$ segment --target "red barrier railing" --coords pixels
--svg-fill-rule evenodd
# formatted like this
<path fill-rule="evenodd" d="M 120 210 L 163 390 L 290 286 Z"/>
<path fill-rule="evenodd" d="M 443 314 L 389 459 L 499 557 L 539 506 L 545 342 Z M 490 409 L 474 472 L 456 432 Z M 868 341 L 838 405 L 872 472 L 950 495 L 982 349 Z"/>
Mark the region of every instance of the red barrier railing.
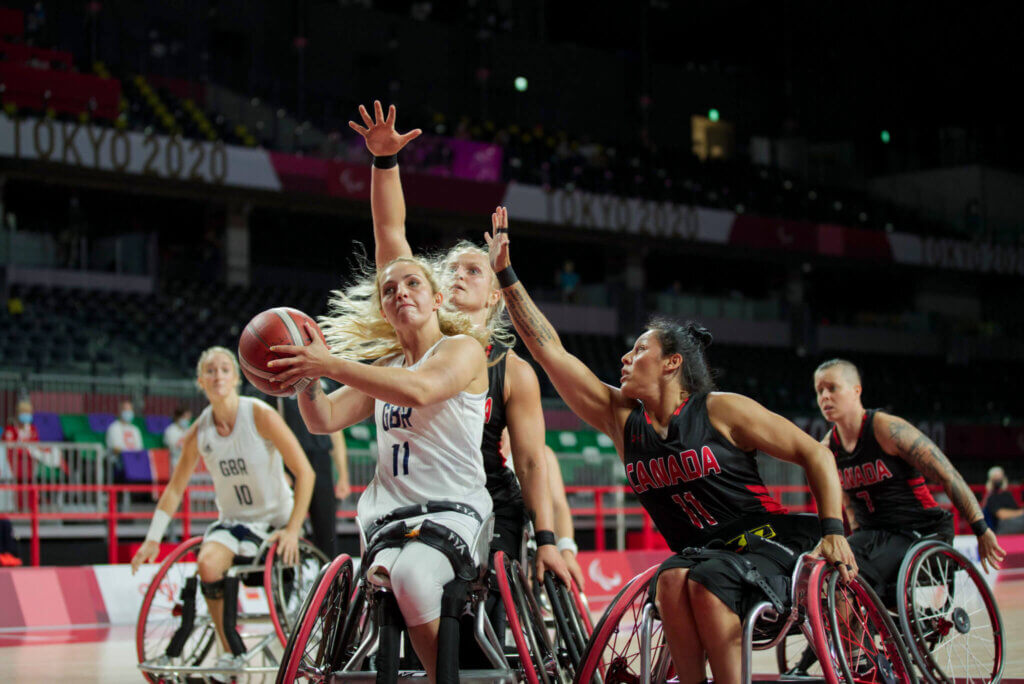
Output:
<path fill-rule="evenodd" d="M 7 490 L 28 495 L 28 512 L 0 512 L 0 517 L 29 521 L 32 536 L 30 540 L 30 564 L 37 567 L 40 563 L 40 522 L 50 520 L 101 520 L 107 524 L 108 562 L 118 563 L 118 522 L 130 520 L 150 520 L 153 511 L 119 511 L 117 507 L 118 495 L 125 493 L 148 493 L 156 497 L 164 488 L 151 485 L 88 485 L 0 484 L 0 492 Z M 640 505 L 625 498 L 633 493 L 627 486 L 607 485 L 603 486 L 566 486 L 567 492 L 573 494 L 588 494 L 593 497 L 593 506 L 571 508 L 573 517 L 578 523 L 587 518 L 592 518 L 596 551 L 607 550 L 607 535 L 606 517 L 611 516 L 641 516 L 640 536 L 641 550 L 655 549 L 658 536 L 650 517 Z M 41 492 L 83 492 L 98 492 L 106 495 L 106 511 L 40 511 L 40 496 Z M 768 487 L 769 493 L 792 512 L 814 512 L 816 508 L 806 485 L 776 485 Z M 193 520 L 215 520 L 219 514 L 214 510 L 192 511 L 191 498 L 195 492 L 212 492 L 214 488 L 208 485 L 194 485 L 185 491 L 179 511 L 173 517 L 182 523 L 182 536 L 187 539 L 192 533 Z M 970 533 L 969 527 L 960 518 L 959 512 L 946 502 L 943 507 L 952 510 L 955 528 L 958 534 Z M 355 510 L 338 510 L 339 518 L 355 518 Z M 971 488 L 980 500 L 984 493 L 984 486 L 974 484 Z M 800 497 L 807 502 L 793 504 L 782 500 L 787 497 Z M 618 497 L 623 502 L 610 504 L 604 500 L 607 496 Z M 1011 487 L 1019 501 L 1024 486 Z M 357 485 L 353 490 L 356 494 L 366 488 Z M 933 491 L 942 491 L 938 486 L 932 486 Z"/>

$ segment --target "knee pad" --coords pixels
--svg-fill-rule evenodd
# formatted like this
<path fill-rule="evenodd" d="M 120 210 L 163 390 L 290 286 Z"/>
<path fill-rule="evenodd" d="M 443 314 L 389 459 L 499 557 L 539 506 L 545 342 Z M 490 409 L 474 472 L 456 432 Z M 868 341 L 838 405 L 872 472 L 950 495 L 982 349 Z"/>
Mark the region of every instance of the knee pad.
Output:
<path fill-rule="evenodd" d="M 441 617 L 450 617 L 459 618 L 464 611 L 466 603 L 469 582 L 456 578 L 445 584 L 443 589 L 441 601 Z"/>
<path fill-rule="evenodd" d="M 226 582 L 226 578 L 222 577 L 220 580 L 209 582 L 200 582 L 201 591 L 204 597 L 208 599 L 222 599 L 224 596 Z"/>

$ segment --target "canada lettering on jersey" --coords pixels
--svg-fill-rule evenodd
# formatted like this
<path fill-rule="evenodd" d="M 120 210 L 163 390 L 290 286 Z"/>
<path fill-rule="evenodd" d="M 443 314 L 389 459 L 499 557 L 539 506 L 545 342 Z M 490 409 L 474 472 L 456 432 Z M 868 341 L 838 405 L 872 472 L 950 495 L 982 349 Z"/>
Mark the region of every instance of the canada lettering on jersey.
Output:
<path fill-rule="evenodd" d="M 393 405 L 389 403 L 384 403 L 382 410 L 382 427 L 386 432 L 393 428 L 400 428 L 411 429 L 411 422 L 412 408 Z"/>
<path fill-rule="evenodd" d="M 641 493 L 648 490 L 671 486 L 681 482 L 685 483 L 697 479 L 720 474 L 722 470 L 715 455 L 709 446 L 703 446 L 699 455 L 693 448 L 676 455 L 647 459 L 645 467 L 645 461 L 639 459 L 635 465 L 631 463 L 626 465 L 626 478 L 636 493 Z"/>
<path fill-rule="evenodd" d="M 891 479 L 893 475 L 882 459 L 878 459 L 873 463 L 866 463 L 844 468 L 840 471 L 840 478 L 843 489 L 851 489 L 875 484 L 887 479 Z"/>

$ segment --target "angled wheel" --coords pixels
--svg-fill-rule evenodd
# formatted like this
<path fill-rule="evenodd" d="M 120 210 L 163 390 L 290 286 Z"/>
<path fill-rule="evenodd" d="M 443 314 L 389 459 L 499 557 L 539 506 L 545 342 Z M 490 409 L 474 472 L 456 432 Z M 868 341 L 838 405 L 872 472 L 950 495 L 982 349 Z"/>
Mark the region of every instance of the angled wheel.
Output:
<path fill-rule="evenodd" d="M 644 607 L 649 601 L 649 585 L 658 568 L 653 566 L 629 581 L 613 600 L 595 627 L 582 657 L 580 668 L 576 673 L 575 682 L 583 683 L 626 684 L 640 681 L 641 669 L 641 626 Z M 671 668 L 671 660 L 660 622 L 656 620 L 652 625 L 650 662 L 655 681 L 664 681 Z"/>
<path fill-rule="evenodd" d="M 540 610 L 532 593 L 526 589 L 527 584 L 525 572 L 518 561 L 509 559 L 501 550 L 494 554 L 493 566 L 510 631 L 514 638 L 523 679 L 530 684 L 554 684 L 568 680 L 557 658 Z"/>
<path fill-rule="evenodd" d="M 331 561 L 318 548 L 304 539 L 299 539 L 299 560 L 295 565 L 289 566 L 284 564 L 277 554 L 277 543 L 273 544 L 267 552 L 263 578 L 264 587 L 268 600 L 271 619 L 281 644 L 285 645 L 291 632 L 297 623 L 299 614 L 306 596 L 315 586 L 321 568 Z"/>
<path fill-rule="evenodd" d="M 543 582 L 544 591 L 553 616 L 555 643 L 560 661 L 569 671 L 574 672 L 578 669 L 588 637 L 582 618 L 578 612 L 574 596 L 566 586 L 556 580 L 553 573 L 546 572 Z"/>
<path fill-rule="evenodd" d="M 897 682 L 916 683 L 917 679 L 903 641 L 891 617 L 871 587 L 856 580 L 845 585 L 840 582 L 838 573 L 829 568 L 827 575 L 827 614 L 829 651 L 836 666 L 846 682 L 884 683 Z"/>
<path fill-rule="evenodd" d="M 328 682 L 332 672 L 341 666 L 341 650 L 340 637 L 346 620 L 352 592 L 353 568 L 351 559 L 343 553 L 321 570 L 315 589 L 307 595 L 297 625 L 288 640 L 276 680 L 277 684 L 283 684 L 297 681 Z"/>
<path fill-rule="evenodd" d="M 900 570 L 897 587 L 897 607 L 902 631 L 914 661 L 930 684 L 949 683 L 964 681 L 997 681 L 1001 676 L 1005 658 L 1003 624 L 991 590 L 983 575 L 971 561 L 948 544 L 933 541 L 917 544 L 908 551 Z"/>
<path fill-rule="evenodd" d="M 163 560 L 144 596 L 136 626 L 136 650 L 139 663 L 157 663 L 161 665 L 194 667 L 200 665 L 209 653 L 217 638 L 215 628 L 207 610 L 206 602 L 199 596 L 196 563 L 203 537 L 193 537 L 180 544 Z M 154 684 L 159 680 L 152 675 L 144 672 L 146 679 Z"/>
<path fill-rule="evenodd" d="M 576 610 L 584 629 L 587 640 L 593 632 L 594 628 L 589 603 L 586 597 L 574 580 L 571 587 L 572 597 Z"/>

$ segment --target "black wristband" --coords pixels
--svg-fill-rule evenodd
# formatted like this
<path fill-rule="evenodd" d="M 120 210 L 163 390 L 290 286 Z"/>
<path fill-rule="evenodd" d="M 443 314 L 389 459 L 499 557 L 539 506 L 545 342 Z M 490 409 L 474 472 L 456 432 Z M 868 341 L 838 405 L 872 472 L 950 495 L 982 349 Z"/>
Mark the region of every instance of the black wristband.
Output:
<path fill-rule="evenodd" d="M 388 169 L 396 167 L 398 163 L 397 158 L 397 154 L 385 156 L 374 156 L 372 166 L 379 169 Z"/>
<path fill-rule="evenodd" d="M 510 264 L 509 266 L 495 273 L 497 279 L 501 288 L 503 289 L 511 286 L 518 282 L 518 278 L 514 270 Z"/>
<path fill-rule="evenodd" d="M 820 520 L 821 532 L 822 536 L 831 535 L 835 535 L 844 536 L 845 530 L 842 520 L 838 518 L 824 518 Z"/>
<path fill-rule="evenodd" d="M 539 530 L 535 532 L 535 539 L 538 547 L 548 545 L 556 546 L 557 544 L 554 532 L 547 530 Z"/>
<path fill-rule="evenodd" d="M 988 531 L 989 527 L 984 518 L 982 518 L 970 524 L 971 529 L 975 536 L 981 536 Z"/>

